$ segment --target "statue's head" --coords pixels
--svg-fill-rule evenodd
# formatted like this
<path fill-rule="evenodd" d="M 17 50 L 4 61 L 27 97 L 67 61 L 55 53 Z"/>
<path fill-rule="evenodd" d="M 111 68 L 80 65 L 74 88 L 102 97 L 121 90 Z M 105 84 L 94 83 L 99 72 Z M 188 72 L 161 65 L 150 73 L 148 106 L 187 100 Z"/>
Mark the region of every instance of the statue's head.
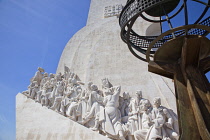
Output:
<path fill-rule="evenodd" d="M 98 87 L 96 85 L 92 84 L 91 87 L 92 92 L 93 91 L 97 91 L 98 89 Z"/>
<path fill-rule="evenodd" d="M 46 71 L 43 75 L 44 77 L 48 77 L 48 73 Z"/>
<path fill-rule="evenodd" d="M 70 75 L 71 79 L 72 78 L 76 75 L 75 74 L 73 71 Z"/>
<path fill-rule="evenodd" d="M 50 78 L 54 78 L 55 77 L 54 74 L 50 73 L 49 76 Z"/>
<path fill-rule="evenodd" d="M 40 67 L 38 67 L 38 71 L 43 72 L 44 72 L 44 69 Z"/>
<path fill-rule="evenodd" d="M 89 90 L 91 90 L 91 84 L 92 86 L 93 82 L 88 82 L 88 86 L 87 84 Z"/>
<path fill-rule="evenodd" d="M 37 81 L 33 81 L 33 84 L 36 86 L 34 87 L 38 87 L 38 82 Z"/>
<path fill-rule="evenodd" d="M 72 78 L 71 81 L 71 83 L 75 84 L 73 85 L 77 84 L 77 82 L 76 78 Z"/>
<path fill-rule="evenodd" d="M 159 97 L 155 97 L 153 100 L 153 106 L 155 107 L 159 107 L 161 104 L 161 98 Z"/>
<path fill-rule="evenodd" d="M 72 83 L 72 78 L 69 78 L 68 81 L 68 83 Z"/>
<path fill-rule="evenodd" d="M 148 110 L 151 106 L 151 104 L 149 100 L 145 99 L 146 100 L 142 100 L 142 104 L 140 106 L 141 110 L 144 111 Z"/>
<path fill-rule="evenodd" d="M 113 85 L 109 82 L 108 78 L 104 78 L 103 80 L 102 78 L 102 88 L 111 88 L 112 86 Z"/>
<path fill-rule="evenodd" d="M 124 92 L 123 95 L 123 99 L 129 99 L 130 97 L 129 93 L 128 92 Z"/>
<path fill-rule="evenodd" d="M 138 90 L 136 92 L 137 98 L 141 99 L 142 97 L 142 91 Z"/>

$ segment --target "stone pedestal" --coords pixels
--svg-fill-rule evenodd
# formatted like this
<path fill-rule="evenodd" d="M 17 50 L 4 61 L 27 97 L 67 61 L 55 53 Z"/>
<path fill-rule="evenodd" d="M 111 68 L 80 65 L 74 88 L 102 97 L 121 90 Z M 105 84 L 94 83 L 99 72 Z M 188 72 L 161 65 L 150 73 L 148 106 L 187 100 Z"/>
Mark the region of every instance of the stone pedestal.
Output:
<path fill-rule="evenodd" d="M 20 93 L 16 95 L 16 139 L 19 140 L 100 140 L 109 140 L 108 138 L 93 131 L 61 115 L 60 114 L 45 107 L 42 107 L 40 103 L 35 103 L 35 101 L 28 98 L 24 95 Z"/>

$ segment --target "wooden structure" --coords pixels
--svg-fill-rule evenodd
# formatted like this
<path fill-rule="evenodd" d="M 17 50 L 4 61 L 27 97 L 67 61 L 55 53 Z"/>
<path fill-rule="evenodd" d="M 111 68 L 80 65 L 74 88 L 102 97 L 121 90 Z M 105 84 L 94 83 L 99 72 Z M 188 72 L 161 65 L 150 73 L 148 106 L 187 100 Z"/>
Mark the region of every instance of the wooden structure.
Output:
<path fill-rule="evenodd" d="M 180 140 L 210 140 L 210 88 L 209 83 L 205 75 L 210 69 L 210 41 L 206 36 L 210 31 L 210 17 L 208 17 L 202 21 L 201 21 L 208 9 L 210 4 L 210 0 L 206 3 L 197 0 L 193 0 L 206 6 L 200 16 L 192 25 L 188 25 L 187 0 L 183 0 L 183 4 L 178 9 L 172 16 L 168 16 L 168 14 L 175 9 L 180 1 L 178 0 L 137 0 L 139 1 L 129 0 L 128 1 L 120 16 L 121 36 L 122 40 L 128 45 L 130 51 L 139 59 L 148 62 L 148 71 L 173 79 L 175 86 L 179 120 L 180 132 Z M 139 16 L 148 21 L 153 22 L 168 22 L 170 29 L 159 36 L 141 36 L 134 32 L 132 28 L 134 23 Z M 170 19 L 176 16 L 182 10 L 184 10 L 185 16 L 185 25 L 173 29 Z M 160 17 L 160 20 L 153 20 L 146 18 L 149 16 L 144 16 L 145 13 L 151 16 Z M 138 55 L 137 52 L 147 55 L 143 59 L 142 55 Z M 158 47 L 157 51 L 151 50 Z M 165 20 L 161 17 L 165 15 Z"/>

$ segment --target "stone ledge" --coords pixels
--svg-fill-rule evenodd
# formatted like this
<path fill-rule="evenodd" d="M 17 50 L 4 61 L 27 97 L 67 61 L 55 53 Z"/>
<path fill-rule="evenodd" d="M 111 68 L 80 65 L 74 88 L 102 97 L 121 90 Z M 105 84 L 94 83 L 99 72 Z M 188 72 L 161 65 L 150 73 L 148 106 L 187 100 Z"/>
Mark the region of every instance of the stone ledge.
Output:
<path fill-rule="evenodd" d="M 37 103 L 31 99 L 28 98 L 24 95 L 20 93 L 16 95 L 16 139 L 19 140 L 73 140 L 94 140 L 98 139 L 103 140 L 108 140 L 110 139 L 93 131 L 61 115 L 60 114 L 45 107 L 42 107 L 41 104 Z"/>

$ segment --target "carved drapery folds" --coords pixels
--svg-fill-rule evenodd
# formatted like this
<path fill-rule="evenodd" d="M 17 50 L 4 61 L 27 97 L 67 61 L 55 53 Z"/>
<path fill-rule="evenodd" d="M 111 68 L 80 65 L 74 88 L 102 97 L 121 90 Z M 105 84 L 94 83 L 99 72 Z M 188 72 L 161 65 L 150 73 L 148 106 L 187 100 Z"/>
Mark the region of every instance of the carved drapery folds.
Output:
<path fill-rule="evenodd" d="M 159 97 L 155 97 L 152 103 L 147 99 L 142 98 L 142 91 L 136 91 L 135 97 L 130 97 L 129 93 L 121 91 L 121 86 L 113 86 L 107 78 L 102 79 L 102 87 L 100 90 L 97 85 L 96 85 L 91 82 L 83 83 L 75 73 L 65 66 L 65 70 L 64 74 L 59 73 L 57 74 L 50 74 L 44 73 L 44 69 L 39 68 L 35 75 L 31 80 L 27 90 L 22 93 L 28 97 L 45 106 L 79 123 L 112 139 L 131 140 L 151 140 L 155 139 L 172 140 L 177 140 L 179 137 L 177 116 L 171 109 L 161 106 L 161 100 Z M 122 96 L 120 96 L 121 92 Z"/>

